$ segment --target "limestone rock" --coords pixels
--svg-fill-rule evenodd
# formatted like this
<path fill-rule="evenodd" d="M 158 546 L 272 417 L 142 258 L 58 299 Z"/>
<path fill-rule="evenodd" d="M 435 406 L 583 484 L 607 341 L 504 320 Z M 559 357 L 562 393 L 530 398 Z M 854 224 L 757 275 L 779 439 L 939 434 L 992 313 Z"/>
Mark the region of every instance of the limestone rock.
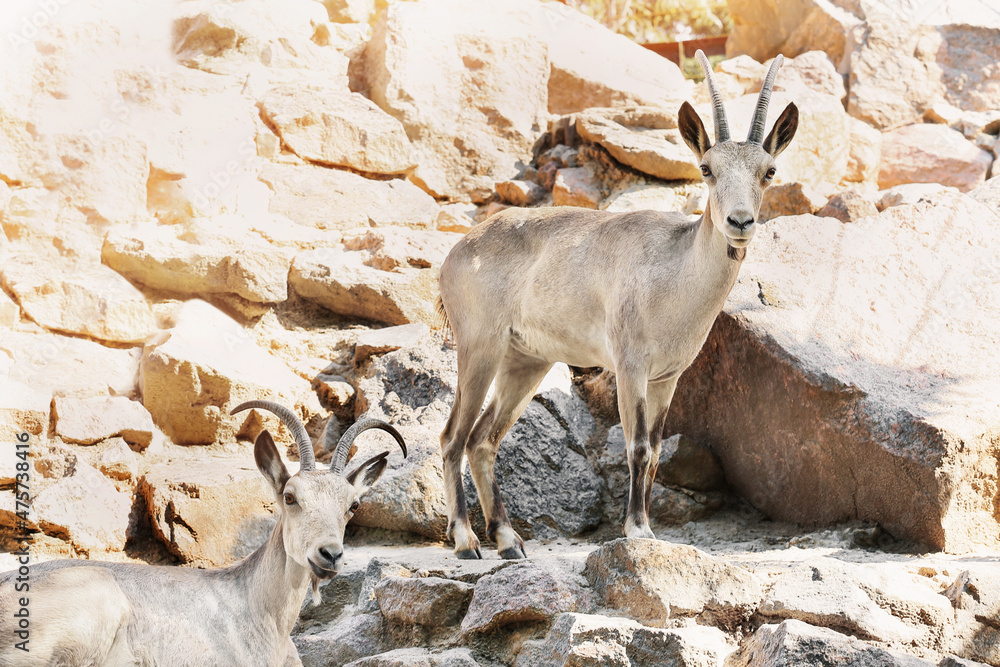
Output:
<path fill-rule="evenodd" d="M 481 3 L 441 2 L 393 4 L 380 14 L 364 56 L 364 71 L 370 99 L 401 122 L 413 142 L 418 166 L 412 178 L 437 198 L 483 201 L 493 190 L 494 183 L 517 176 L 518 163 L 529 163 L 534 142 L 544 128 L 550 67 L 545 45 L 514 30 L 503 30 L 492 17 L 498 12 Z M 509 68 L 509 62 L 517 62 L 517 68 Z"/>
<path fill-rule="evenodd" d="M 0 289 L 0 326 L 10 328 L 15 326 L 20 320 L 20 306 L 15 302 L 4 292 Z M 2 261 L 2 255 L 0 255 L 0 261 Z"/>
<path fill-rule="evenodd" d="M 876 206 L 881 211 L 894 206 L 918 204 L 923 201 L 932 202 L 949 193 L 958 194 L 957 188 L 936 183 L 914 183 L 894 186 L 879 192 Z"/>
<path fill-rule="evenodd" d="M 949 600 L 919 580 L 923 577 L 912 575 L 901 576 L 899 572 L 872 565 L 858 565 L 827 558 L 809 560 L 777 578 L 757 611 L 767 621 L 776 622 L 781 619 L 796 619 L 817 626 L 826 627 L 858 637 L 900 647 L 919 647 L 936 652 L 944 649 L 953 613 Z"/>
<path fill-rule="evenodd" d="M 344 665 L 361 658 L 381 653 L 391 648 L 392 644 L 386 635 L 385 623 L 379 614 L 359 614 L 350 617 L 317 634 L 293 636 L 292 640 L 298 651 L 303 667 L 326 667 L 330 665 Z"/>
<path fill-rule="evenodd" d="M 365 227 L 403 226 L 418 229 L 432 229 L 439 214 L 439 208 L 433 198 L 408 181 L 400 179 L 372 180 L 347 171 L 311 165 L 268 163 L 263 168 L 260 178 L 273 192 L 269 207 L 271 213 L 286 216 L 297 224 L 324 230 L 342 230 Z"/>
<path fill-rule="evenodd" d="M 677 127 L 676 111 L 649 107 L 631 107 L 623 109 L 594 109 L 585 111 L 576 117 L 576 128 L 583 140 L 601 145 L 618 161 L 642 172 L 664 180 L 689 180 L 700 179 L 699 165 L 690 149 L 684 142 Z"/>
<path fill-rule="evenodd" d="M 156 329 L 152 314 L 144 296 L 124 278 L 103 265 L 71 262 L 54 263 L 49 259 L 30 254 L 15 254 L 5 262 L 2 269 L 2 283 L 15 295 L 26 314 L 42 326 L 53 330 L 86 336 L 115 343 L 139 343 Z"/>
<path fill-rule="evenodd" d="M 66 442 L 90 445 L 118 435 L 126 442 L 140 450 L 146 448 L 152 442 L 154 427 L 150 414 L 142 404 L 121 396 L 115 397 L 91 397 L 87 398 L 57 397 L 53 400 L 53 415 L 55 422 L 55 432 Z"/>
<path fill-rule="evenodd" d="M 964 21 L 946 25 L 906 25 L 906 13 L 892 18 L 870 18 L 857 36 L 858 44 L 850 54 L 848 113 L 884 131 L 921 121 L 926 111 L 936 102 L 943 100 L 964 110 L 985 111 L 1000 107 L 1000 64 L 1000 42 L 997 38 L 1000 24 L 990 27 Z M 942 3 L 938 6 L 955 6 L 963 3 Z M 988 12 L 980 12 L 980 18 L 988 18 Z"/>
<path fill-rule="evenodd" d="M 730 650 L 726 634 L 712 627 L 696 626 L 670 630 L 645 627 L 633 620 L 577 613 L 565 613 L 558 616 L 545 640 L 527 642 L 518 657 L 515 667 L 546 667 L 618 665 L 645 667 L 668 664 L 680 667 L 708 667 L 721 664 L 723 658 Z"/>
<path fill-rule="evenodd" d="M 972 197 L 998 215 L 1000 215 L 1000 178 L 992 178 L 968 193 Z"/>
<path fill-rule="evenodd" d="M 193 300 L 184 303 L 175 316 L 175 325 L 149 342 L 143 352 L 141 382 L 144 404 L 158 426 L 178 444 L 205 444 L 234 441 L 248 420 L 255 419 L 258 433 L 262 422 L 246 413 L 230 417 L 229 410 L 246 400 L 274 400 L 292 409 L 310 389 L 309 383 L 295 375 L 287 366 L 258 345 L 241 326 L 217 309 L 202 301 Z M 267 415 L 270 433 L 279 441 L 288 441 L 287 430 L 273 417 Z M 245 435 L 256 437 L 257 431 Z"/>
<path fill-rule="evenodd" d="M 546 193 L 544 187 L 536 183 L 522 180 L 510 180 L 496 183 L 496 189 L 497 193 L 503 201 L 511 205 L 524 207 L 533 205 L 539 202 L 544 198 Z"/>
<path fill-rule="evenodd" d="M 600 186 L 589 167 L 577 167 L 558 170 L 552 192 L 555 206 L 573 206 L 596 209 L 601 198 Z"/>
<path fill-rule="evenodd" d="M 283 142 L 300 157 L 313 162 L 344 167 L 364 172 L 392 175 L 408 173 L 416 166 L 411 145 L 400 122 L 384 112 L 372 102 L 360 94 L 330 87 L 286 85 L 273 88 L 260 100 L 263 116 L 277 128 Z"/>
<path fill-rule="evenodd" d="M 40 393 L 79 396 L 109 395 L 134 396 L 137 390 L 137 379 L 141 348 L 110 348 L 84 339 L 48 333 L 30 333 L 5 330 L 0 339 L 0 376 L 5 379 L 0 384 L 15 383 L 29 386 Z"/>
<path fill-rule="evenodd" d="M 48 431 L 51 393 L 43 391 L 33 386 L 5 379 L 0 384 L 0 427 L 3 433 L 16 435 L 25 432 L 35 436 L 43 435 Z"/>
<path fill-rule="evenodd" d="M 716 558 L 689 546 L 672 544 L 656 540 L 622 538 L 606 544 L 588 555 L 585 574 L 603 604 L 654 625 L 662 625 L 668 619 L 697 617 L 700 624 L 733 628 L 745 622 L 756 609 L 764 595 L 764 586 L 760 579 L 749 571 Z"/>
<path fill-rule="evenodd" d="M 464 616 L 473 591 L 473 586 L 462 582 L 434 577 L 413 578 L 407 577 L 387 577 L 376 586 L 374 593 L 383 616 L 391 621 L 429 626 L 450 626 L 459 624 Z"/>
<path fill-rule="evenodd" d="M 407 230 L 387 229 L 367 233 L 349 240 L 344 246 L 307 251 L 299 254 L 292 264 L 289 281 L 298 294 L 335 312 L 397 325 L 419 322 L 436 325 L 439 319 L 435 306 L 438 290 L 438 269 L 448 250 L 461 236 L 443 232 L 411 232 Z"/>
<path fill-rule="evenodd" d="M 883 135 L 878 183 L 882 189 L 905 183 L 923 183 L 934 182 L 955 187 L 964 192 L 971 190 L 983 182 L 993 161 L 993 156 L 964 139 L 960 133 L 941 125 L 931 124 L 915 124 L 899 128 Z"/>
<path fill-rule="evenodd" d="M 673 184 L 652 183 L 631 185 L 622 189 L 617 189 L 601 202 L 600 207 L 604 210 L 618 212 L 638 210 L 675 211 L 691 216 L 702 215 L 707 198 L 707 185 L 702 182 Z"/>
<path fill-rule="evenodd" d="M 991 239 L 997 217 L 969 197 L 941 192 L 925 203 L 897 206 L 847 226 L 833 219 L 800 216 L 778 219 L 762 227 L 733 290 L 698 359 L 681 377 L 667 423 L 708 446 L 719 455 L 731 486 L 770 517 L 802 523 L 827 524 L 854 519 L 876 522 L 892 535 L 954 552 L 997 547 L 999 533 L 991 484 L 998 474 L 995 443 L 989 435 L 1000 421 L 1000 406 L 984 397 L 994 394 L 999 373 L 992 354 L 1000 321 L 991 292 L 1000 264 Z"/>
<path fill-rule="evenodd" d="M 872 201 L 856 190 L 847 190 L 838 193 L 831 197 L 827 204 L 815 214 L 820 217 L 832 217 L 846 223 L 853 222 L 862 218 L 878 214 L 878 209 Z"/>
<path fill-rule="evenodd" d="M 837 70 L 836 63 L 824 52 L 819 50 L 805 52 L 784 62 L 781 70 L 782 90 L 793 90 L 796 84 L 814 92 L 833 96 L 842 101 L 846 95 L 846 89 L 844 83 L 844 78 Z M 759 92 L 764 76 L 763 72 L 758 80 L 754 90 Z"/>
<path fill-rule="evenodd" d="M 323 0 L 323 4 L 326 8 L 331 22 L 340 23 L 368 23 L 375 10 L 375 0 Z"/>
<path fill-rule="evenodd" d="M 372 360 L 365 377 L 359 381 L 355 413 L 385 419 L 398 428 L 408 444 L 409 458 L 390 455 L 388 468 L 379 482 L 368 494 L 353 520 L 356 524 L 412 532 L 436 539 L 444 539 L 447 521 L 439 438 L 453 401 L 456 380 L 454 352 L 442 346 L 440 339 L 432 339 L 420 347 L 403 348 Z M 359 440 L 358 460 L 397 446 L 386 438 L 370 442 Z"/>
<path fill-rule="evenodd" d="M 578 576 L 528 562 L 518 562 L 479 579 L 476 584 L 467 614 L 462 622 L 462 631 L 464 635 L 484 633 L 510 624 L 546 620 L 562 612 L 571 611 L 589 611 L 593 604 L 592 597 Z"/>
<path fill-rule="evenodd" d="M 421 323 L 403 325 L 370 330 L 359 335 L 355 347 L 354 364 L 359 366 L 374 356 L 379 356 L 406 347 L 411 347 L 420 343 L 430 332 L 429 326 Z"/>
<path fill-rule="evenodd" d="M 272 303 L 284 301 L 287 297 L 287 276 L 290 259 L 286 253 L 273 247 L 258 236 L 239 229 L 239 220 L 216 218 L 188 226 L 172 225 L 140 230 L 114 230 L 105 238 L 101 259 L 110 267 L 135 282 L 168 292 L 199 295 L 208 294 L 234 294 L 251 302 Z"/>
<path fill-rule="evenodd" d="M 849 51 L 849 33 L 859 22 L 858 18 L 834 3 L 823 0 L 780 0 L 770 3 L 764 3 L 753 0 L 734 0 L 729 8 L 734 27 L 726 45 L 727 55 L 747 54 L 761 63 L 781 53 L 788 59 L 805 52 L 817 49 L 825 52 L 833 62 L 838 64 Z"/>
<path fill-rule="evenodd" d="M 814 213 L 826 204 L 827 199 L 804 183 L 794 181 L 792 182 L 770 185 L 764 192 L 758 219 L 762 223 L 777 217 L 789 215 L 809 214 Z"/>
<path fill-rule="evenodd" d="M 259 541 L 270 532 L 270 512 L 274 502 L 274 495 L 251 459 L 239 457 L 213 457 L 195 460 L 167 462 L 156 465 L 140 479 L 137 492 L 145 498 L 154 535 L 165 544 L 168 550 L 184 562 L 204 566 L 222 566 L 231 564 L 244 555 L 246 540 Z"/>
<path fill-rule="evenodd" d="M 583 454 L 586 439 L 579 440 L 572 431 L 562 426 L 558 416 L 533 400 L 501 442 L 494 467 L 501 494 L 513 526 L 524 538 L 549 538 L 561 535 L 577 535 L 598 526 L 602 514 L 601 491 L 602 483 Z M 466 472 L 464 482 L 474 528 L 483 534 L 485 527 L 471 473 Z M 538 470 L 545 470 L 547 474 L 539 475 Z"/>
<path fill-rule="evenodd" d="M 375 590 L 382 581 L 389 577 L 409 577 L 414 574 L 407 568 L 397 563 L 376 557 L 370 560 L 366 566 L 357 599 L 358 610 L 363 613 L 380 611 L 380 604 L 376 596 Z"/>
<path fill-rule="evenodd" d="M 344 667 L 476 667 L 480 664 L 473 658 L 470 650 L 462 648 L 451 649 L 440 653 L 434 653 L 425 648 L 416 647 L 397 649 L 376 655 L 359 659 L 350 663 Z"/>
<path fill-rule="evenodd" d="M 849 121 L 850 133 L 850 149 L 845 180 L 855 182 L 868 182 L 877 180 L 883 140 L 881 132 L 861 120 L 851 117 Z"/>
<path fill-rule="evenodd" d="M 994 665 L 1000 662 L 1000 578 L 993 567 L 984 564 L 971 566 L 960 574 L 944 593 L 952 602 L 955 608 L 955 634 L 950 650 L 964 657 Z"/>
<path fill-rule="evenodd" d="M 787 667 L 818 664 L 835 664 L 894 667 L 932 667 L 934 663 L 897 652 L 875 647 L 858 640 L 824 628 L 818 628 L 796 620 L 788 620 L 776 625 L 765 625 L 760 627 L 755 634 L 746 641 L 739 651 L 727 660 L 727 666 L 738 667 Z"/>
<path fill-rule="evenodd" d="M 136 455 L 123 438 L 113 438 L 101 448 L 95 463 L 96 467 L 106 476 L 112 479 L 124 481 L 132 481 L 136 479 L 139 467 Z"/>
<path fill-rule="evenodd" d="M 456 203 L 442 205 L 434 227 L 439 231 L 466 233 L 476 224 L 475 215 L 476 208 L 469 204 Z"/>
<path fill-rule="evenodd" d="M 118 491 L 114 484 L 92 467 L 81 461 L 77 461 L 72 473 L 37 492 L 32 503 L 34 518 L 41 530 L 47 534 L 65 539 L 84 552 L 115 551 L 124 549 L 132 504 L 132 497 Z M 85 513 L 78 510 L 82 507 L 88 507 Z"/>

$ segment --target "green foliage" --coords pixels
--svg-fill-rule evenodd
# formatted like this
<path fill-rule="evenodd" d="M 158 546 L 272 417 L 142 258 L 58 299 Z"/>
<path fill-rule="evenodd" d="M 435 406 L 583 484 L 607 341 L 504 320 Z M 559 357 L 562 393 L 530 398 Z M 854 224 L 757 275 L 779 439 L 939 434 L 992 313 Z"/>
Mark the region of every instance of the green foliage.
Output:
<path fill-rule="evenodd" d="M 732 26 L 725 0 L 565 0 L 567 4 L 590 16 L 607 27 L 640 43 L 668 42 L 727 34 Z"/>

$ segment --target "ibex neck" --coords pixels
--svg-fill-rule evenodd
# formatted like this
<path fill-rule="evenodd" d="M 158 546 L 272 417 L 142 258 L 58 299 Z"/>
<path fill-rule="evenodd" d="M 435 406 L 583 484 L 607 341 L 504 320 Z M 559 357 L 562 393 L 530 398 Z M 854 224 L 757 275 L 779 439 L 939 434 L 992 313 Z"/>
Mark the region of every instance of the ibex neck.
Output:
<path fill-rule="evenodd" d="M 280 516 L 268 540 L 249 556 L 219 573 L 236 582 L 243 582 L 239 594 L 245 596 L 247 607 L 254 616 L 272 619 L 279 635 L 288 636 L 291 632 L 310 584 L 310 572 L 289 557 L 283 542 L 283 520 Z"/>
<path fill-rule="evenodd" d="M 717 263 L 726 270 L 732 271 L 735 275 L 741 265 L 746 253 L 746 248 L 738 249 L 732 248 L 723 234 L 716 227 L 712 219 L 710 199 L 706 204 L 705 209 L 698 226 L 698 239 L 697 243 L 698 249 L 711 263 Z"/>

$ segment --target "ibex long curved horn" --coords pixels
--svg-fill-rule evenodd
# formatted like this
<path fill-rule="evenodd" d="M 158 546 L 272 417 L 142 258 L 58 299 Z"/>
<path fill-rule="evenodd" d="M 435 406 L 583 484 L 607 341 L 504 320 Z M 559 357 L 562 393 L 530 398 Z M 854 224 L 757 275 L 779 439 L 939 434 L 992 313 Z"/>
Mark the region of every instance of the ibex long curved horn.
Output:
<path fill-rule="evenodd" d="M 710 62 L 701 49 L 696 51 L 696 56 L 704 72 L 712 101 L 713 111 L 713 115 L 715 126 L 715 139 L 717 144 L 730 140 L 728 124 L 722 99 L 721 94 L 717 88 Z"/>
<path fill-rule="evenodd" d="M 747 138 L 747 142 L 762 145 L 764 138 L 764 133 L 766 122 L 767 111 L 774 82 L 777 72 L 783 61 L 783 57 L 780 53 L 775 58 L 771 65 L 761 88 L 750 131 Z"/>
<path fill-rule="evenodd" d="M 399 445 L 405 458 L 407 454 L 405 443 L 400 433 L 393 427 L 384 421 L 372 418 L 362 418 L 353 424 L 343 435 L 337 444 L 330 465 L 330 471 L 339 474 L 343 472 L 351 446 L 356 437 L 364 431 L 375 428 L 383 430 L 392 435 Z"/>
<path fill-rule="evenodd" d="M 291 432 L 298 448 L 301 471 L 310 471 L 315 470 L 315 457 L 312 445 L 305 427 L 296 415 L 290 410 L 276 402 L 261 400 L 252 400 L 240 404 L 231 411 L 231 415 L 249 409 L 263 409 L 275 414 Z"/>

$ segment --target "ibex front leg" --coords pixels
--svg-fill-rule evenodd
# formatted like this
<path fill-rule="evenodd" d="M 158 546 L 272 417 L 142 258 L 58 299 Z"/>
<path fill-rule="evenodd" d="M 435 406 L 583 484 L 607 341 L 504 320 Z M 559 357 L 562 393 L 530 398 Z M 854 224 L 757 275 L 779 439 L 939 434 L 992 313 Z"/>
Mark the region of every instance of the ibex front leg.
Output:
<path fill-rule="evenodd" d="M 640 368 L 626 361 L 616 366 L 619 411 L 626 440 L 627 456 L 630 474 L 629 500 L 623 531 L 626 537 L 656 539 L 649 526 L 647 499 L 651 488 L 651 470 L 654 475 L 656 459 L 652 456 L 649 428 L 649 415 L 647 401 L 647 381 L 645 368 Z"/>

